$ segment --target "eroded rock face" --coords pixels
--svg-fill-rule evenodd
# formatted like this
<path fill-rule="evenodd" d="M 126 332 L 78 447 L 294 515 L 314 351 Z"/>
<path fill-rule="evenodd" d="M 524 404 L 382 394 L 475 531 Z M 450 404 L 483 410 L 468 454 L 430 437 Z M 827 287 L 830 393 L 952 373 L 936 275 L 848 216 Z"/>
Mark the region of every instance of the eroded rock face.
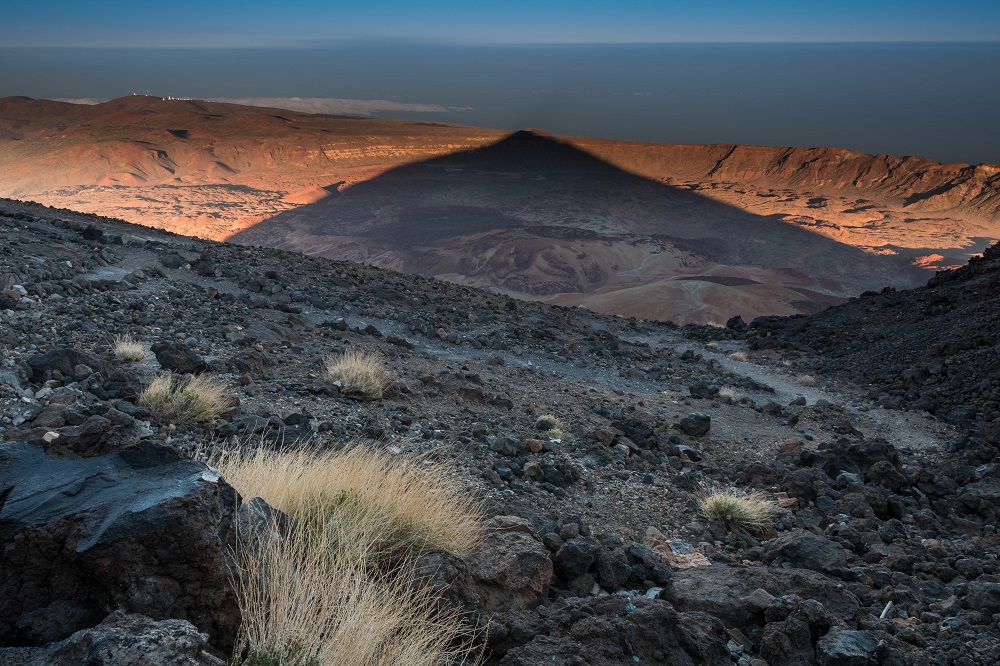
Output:
<path fill-rule="evenodd" d="M 15 441 L 0 443 L 0 533 L 0 646 L 37 646 L 63 639 L 78 630 L 95 626 L 111 612 L 119 608 L 161 619 L 183 619 L 209 635 L 213 646 L 225 650 L 232 646 L 240 616 L 231 582 L 225 546 L 236 509 L 237 493 L 210 468 L 195 461 L 181 459 L 173 449 L 142 441 L 111 455 L 74 459 L 52 457 L 34 444 Z"/>
<path fill-rule="evenodd" d="M 79 631 L 62 641 L 38 648 L 0 648 L 0 662 L 8 666 L 77 666 L 84 664 L 91 666 L 222 666 L 226 663 L 209 652 L 208 636 L 197 631 L 191 623 L 183 620 L 153 620 L 147 616 L 116 611 L 95 627 Z"/>

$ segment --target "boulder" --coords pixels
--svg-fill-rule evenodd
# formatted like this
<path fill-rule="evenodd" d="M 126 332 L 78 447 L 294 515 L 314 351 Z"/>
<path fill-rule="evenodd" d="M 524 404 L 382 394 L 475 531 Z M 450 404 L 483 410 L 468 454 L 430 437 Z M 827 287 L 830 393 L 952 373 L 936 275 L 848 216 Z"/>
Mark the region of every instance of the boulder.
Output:
<path fill-rule="evenodd" d="M 64 640 L 38 648 L 0 648 L 0 662 L 8 666 L 115 666 L 224 666 L 225 662 L 209 652 L 208 635 L 199 632 L 187 621 L 174 619 L 157 621 L 140 614 L 128 614 L 117 610 L 95 627 L 78 631 Z"/>
<path fill-rule="evenodd" d="M 201 357 L 183 345 L 170 342 L 160 342 L 152 345 L 151 349 L 162 369 L 181 374 L 199 374 L 208 370 L 208 365 Z"/>
<path fill-rule="evenodd" d="M 544 600 L 553 575 L 553 566 L 545 545 L 527 520 L 511 516 L 496 516 L 486 524 L 487 538 L 466 560 L 485 610 L 489 612 L 517 608 L 533 608 Z"/>
<path fill-rule="evenodd" d="M 630 599 L 614 596 L 567 600 L 539 610 L 533 622 L 521 627 L 496 626 L 490 643 L 516 632 L 525 642 L 507 650 L 498 663 L 503 666 L 535 666 L 542 664 L 585 666 L 606 666 L 636 663 L 687 666 L 695 664 L 722 666 L 732 663 L 722 624 L 702 614 L 679 614 L 665 601 L 658 599 Z M 522 616 L 517 618 L 522 624 L 527 619 Z M 493 659 L 499 656 L 494 648 Z"/>
<path fill-rule="evenodd" d="M 84 366 L 94 371 L 112 374 L 114 369 L 110 364 L 91 354 L 68 348 L 56 348 L 44 354 L 33 356 L 27 360 L 30 381 L 40 384 L 53 376 L 56 372 L 64 378 L 73 379 L 77 374 L 78 366 Z"/>
<path fill-rule="evenodd" d="M 835 626 L 824 636 L 818 642 L 816 648 L 816 663 L 820 666 L 868 666 L 880 663 L 879 657 L 880 645 L 878 640 L 868 631 L 850 630 Z"/>
<path fill-rule="evenodd" d="M 109 455 L 72 459 L 50 455 L 37 445 L 14 441 L 0 443 L 0 578 L 0 646 L 37 646 L 67 638 L 72 632 L 95 626 L 113 610 L 122 609 L 154 618 L 186 620 L 210 637 L 212 645 L 224 651 L 232 647 L 240 617 L 225 548 L 236 510 L 237 494 L 215 471 L 201 463 L 182 459 L 175 450 L 143 440 Z"/>
<path fill-rule="evenodd" d="M 966 598 L 963 605 L 967 608 L 980 610 L 992 613 L 1000 613 L 1000 582 L 995 582 L 978 580 L 969 584 Z"/>
<path fill-rule="evenodd" d="M 571 538 L 562 545 L 554 556 L 555 564 L 559 574 L 563 579 L 568 581 L 582 575 L 587 572 L 597 559 L 601 544 L 591 537 L 577 536 Z"/>
<path fill-rule="evenodd" d="M 685 433 L 693 437 L 701 437 L 709 432 L 711 427 L 711 417 L 705 414 L 696 412 L 690 414 L 679 422 L 676 427 L 680 428 Z"/>
<path fill-rule="evenodd" d="M 767 542 L 762 551 L 762 558 L 766 563 L 787 564 L 793 567 L 808 569 L 824 573 L 846 565 L 849 554 L 840 544 L 808 532 L 797 531 L 780 536 Z"/>
<path fill-rule="evenodd" d="M 702 611 L 720 618 L 730 627 L 744 628 L 753 625 L 764 625 L 764 618 L 759 606 L 751 597 L 760 589 L 776 597 L 792 594 L 819 602 L 837 617 L 846 619 L 854 616 L 861 607 L 858 599 L 837 582 L 815 572 L 802 569 L 777 569 L 768 567 L 711 565 L 676 572 L 662 595 L 680 611 Z"/>

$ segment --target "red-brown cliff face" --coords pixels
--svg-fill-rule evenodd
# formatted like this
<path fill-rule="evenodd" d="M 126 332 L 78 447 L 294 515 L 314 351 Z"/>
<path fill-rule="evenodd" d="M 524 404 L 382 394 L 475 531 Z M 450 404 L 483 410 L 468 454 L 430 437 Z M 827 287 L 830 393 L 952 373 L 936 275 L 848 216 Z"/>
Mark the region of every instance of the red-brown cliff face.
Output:
<path fill-rule="evenodd" d="M 0 194 L 102 214 L 192 235 L 272 245 L 442 277 L 514 294 L 622 314 L 688 321 L 720 321 L 732 314 L 787 314 L 812 311 L 864 289 L 917 284 L 941 267 L 958 264 L 1000 234 L 1000 166 L 945 165 L 919 158 L 870 155 L 840 149 L 713 145 L 666 145 L 546 136 L 431 123 L 331 116 L 200 101 L 133 96 L 91 106 L 22 98 L 0 98 Z"/>

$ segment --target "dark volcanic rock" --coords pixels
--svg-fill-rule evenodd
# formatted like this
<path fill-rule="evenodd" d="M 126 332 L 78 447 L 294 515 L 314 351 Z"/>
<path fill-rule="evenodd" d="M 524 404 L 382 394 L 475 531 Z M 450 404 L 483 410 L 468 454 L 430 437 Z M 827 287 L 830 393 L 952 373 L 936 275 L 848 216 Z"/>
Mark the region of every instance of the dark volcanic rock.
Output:
<path fill-rule="evenodd" d="M 553 567 L 548 551 L 529 523 L 521 518 L 509 516 L 497 516 L 489 521 L 486 526 L 488 536 L 476 551 L 466 559 L 469 569 L 475 581 L 478 593 L 482 597 L 484 609 L 490 611 L 512 608 L 529 608 L 538 605 L 544 598 L 553 575 Z"/>
<path fill-rule="evenodd" d="M 699 437 L 708 433 L 711 427 L 711 417 L 707 415 L 695 412 L 684 418 L 678 423 L 678 427 L 687 434 L 694 437 Z"/>
<path fill-rule="evenodd" d="M 670 664 L 680 666 L 699 664 L 721 666 L 732 663 L 726 644 L 725 632 L 720 624 L 701 614 L 693 615 L 679 614 L 666 602 L 656 599 L 627 599 L 613 596 L 587 600 L 573 599 L 542 610 L 519 629 L 528 642 L 508 650 L 498 663 L 504 666 L 537 666 L 541 664 L 554 664 L 562 666 L 619 666 L 623 664 Z M 497 635 L 490 639 L 498 641 L 509 637 L 512 628 L 501 624 L 494 629 Z"/>
<path fill-rule="evenodd" d="M 199 374 L 208 370 L 208 365 L 201 357 L 182 345 L 168 342 L 161 342 L 152 345 L 151 350 L 155 355 L 157 360 L 163 369 L 182 374 Z"/>
<path fill-rule="evenodd" d="M 878 640 L 869 632 L 843 629 L 839 627 L 832 627 L 828 634 L 819 640 L 816 650 L 816 663 L 820 666 L 866 666 L 879 663 L 878 654 L 880 646 Z"/>
<path fill-rule="evenodd" d="M 702 611 L 720 618 L 729 626 L 742 627 L 763 623 L 763 612 L 748 597 L 760 588 L 776 597 L 789 594 L 796 594 L 804 598 L 817 600 L 838 617 L 847 618 L 854 616 L 860 608 L 857 598 L 837 582 L 815 572 L 801 569 L 777 569 L 765 567 L 734 567 L 722 565 L 713 565 L 675 572 L 671 583 L 662 595 L 680 611 Z"/>
<path fill-rule="evenodd" d="M 836 568 L 844 566 L 847 562 L 849 553 L 839 544 L 810 533 L 797 532 L 783 535 L 768 542 L 763 550 L 763 560 L 768 563 L 787 564 L 793 567 L 809 569 L 823 573 L 827 573 Z"/>
<path fill-rule="evenodd" d="M 94 355 L 72 349 L 61 348 L 52 350 L 44 354 L 30 357 L 27 362 L 30 373 L 29 379 L 33 382 L 40 383 L 53 376 L 53 373 L 57 373 L 63 377 L 73 379 L 79 366 L 85 366 L 93 371 L 104 371 L 109 373 L 113 371 L 110 365 Z"/>
<path fill-rule="evenodd" d="M 554 558 L 559 574 L 566 580 L 570 580 L 586 573 L 597 559 L 599 548 L 598 542 L 591 537 L 578 536 L 568 540 L 560 547 Z"/>
<path fill-rule="evenodd" d="M 156 621 L 141 614 L 127 614 L 117 610 L 95 627 L 78 631 L 62 641 L 38 648 L 0 648 L 0 663 L 10 666 L 143 666 L 223 666 L 225 662 L 209 653 L 208 636 L 199 632 L 188 621 L 172 619 Z"/>
<path fill-rule="evenodd" d="M 185 619 L 210 635 L 212 644 L 221 649 L 231 648 L 240 619 L 224 547 L 236 508 L 237 493 L 204 464 L 180 459 L 174 450 L 143 441 L 118 453 L 95 458 L 69 459 L 48 456 L 37 446 L 17 441 L 0 444 L 0 475 L 5 501 L 0 508 L 0 542 L 4 543 L 0 568 L 0 645 L 40 645 L 62 639 L 77 630 L 94 626 L 117 607 L 159 619 Z"/>

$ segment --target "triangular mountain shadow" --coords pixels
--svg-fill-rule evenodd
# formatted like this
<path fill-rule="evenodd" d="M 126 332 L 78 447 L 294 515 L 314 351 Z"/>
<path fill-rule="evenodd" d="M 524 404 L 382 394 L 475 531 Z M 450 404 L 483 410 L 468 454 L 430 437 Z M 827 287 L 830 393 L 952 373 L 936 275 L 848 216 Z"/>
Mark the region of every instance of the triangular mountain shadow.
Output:
<path fill-rule="evenodd" d="M 606 312 L 688 321 L 716 321 L 728 314 L 789 314 L 814 311 L 862 291 L 887 286 L 914 286 L 926 278 L 902 257 L 873 255 L 786 223 L 774 216 L 758 216 L 678 186 L 669 185 L 624 171 L 576 147 L 534 131 L 518 131 L 488 146 L 403 165 L 318 201 L 279 214 L 229 238 L 235 243 L 269 246 L 448 279 L 514 295 L 566 304 L 581 304 Z"/>

